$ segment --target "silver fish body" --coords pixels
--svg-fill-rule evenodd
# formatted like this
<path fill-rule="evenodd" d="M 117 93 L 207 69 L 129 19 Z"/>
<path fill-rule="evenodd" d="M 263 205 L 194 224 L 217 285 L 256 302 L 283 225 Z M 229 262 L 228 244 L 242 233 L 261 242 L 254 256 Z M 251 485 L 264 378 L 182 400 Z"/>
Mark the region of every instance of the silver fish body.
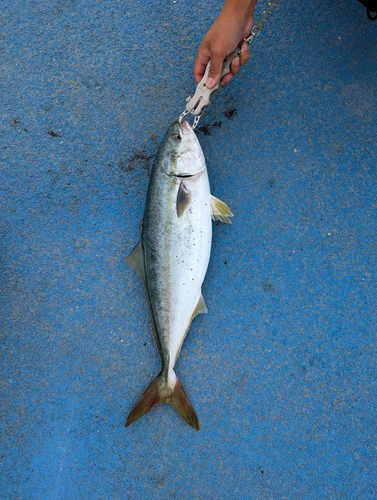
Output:
<path fill-rule="evenodd" d="M 211 195 L 205 160 L 200 144 L 193 130 L 187 122 L 173 122 L 159 148 L 154 163 L 149 184 L 143 223 L 141 242 L 137 245 L 128 258 L 129 264 L 137 270 L 144 281 L 151 317 L 152 329 L 161 355 L 163 366 L 162 372 L 152 383 L 130 413 L 126 426 L 139 418 L 157 404 L 167 402 L 173 404 L 184 419 L 195 428 L 200 429 L 196 413 L 174 371 L 181 347 L 192 320 L 198 313 L 207 311 L 201 290 L 210 258 L 212 235 L 212 217 L 230 223 L 229 217 L 233 215 L 225 204 Z"/>

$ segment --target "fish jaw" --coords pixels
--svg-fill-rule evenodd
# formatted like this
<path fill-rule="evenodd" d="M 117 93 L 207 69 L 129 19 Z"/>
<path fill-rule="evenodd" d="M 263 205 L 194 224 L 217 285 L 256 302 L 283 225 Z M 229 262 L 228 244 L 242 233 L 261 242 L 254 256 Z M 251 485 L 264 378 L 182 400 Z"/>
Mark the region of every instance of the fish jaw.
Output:
<path fill-rule="evenodd" d="M 187 121 L 184 120 L 180 125 L 181 135 L 182 139 L 179 148 L 178 158 L 175 175 L 178 176 L 195 176 L 205 170 L 205 161 L 201 146 L 194 131 Z"/>
<path fill-rule="evenodd" d="M 199 142 L 195 133 L 191 127 L 187 122 L 180 123 L 176 121 L 171 124 L 164 138 L 159 147 L 152 170 L 161 170 L 170 177 L 177 176 L 192 176 L 197 174 L 202 171 L 205 164 L 204 156 Z"/>
<path fill-rule="evenodd" d="M 180 125 L 181 125 L 181 129 L 183 134 L 186 135 L 191 135 L 191 133 L 195 133 L 194 132 L 192 128 L 189 123 L 185 120 L 183 120 Z"/>

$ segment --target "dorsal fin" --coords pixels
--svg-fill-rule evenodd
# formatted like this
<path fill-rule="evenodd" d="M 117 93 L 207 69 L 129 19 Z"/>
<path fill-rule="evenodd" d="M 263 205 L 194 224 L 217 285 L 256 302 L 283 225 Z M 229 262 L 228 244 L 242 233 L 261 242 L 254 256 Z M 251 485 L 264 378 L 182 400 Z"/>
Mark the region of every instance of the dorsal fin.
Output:
<path fill-rule="evenodd" d="M 213 220 L 217 220 L 226 223 L 231 223 L 230 217 L 233 217 L 233 214 L 227 205 L 223 202 L 217 198 L 211 195 L 211 215 Z"/>
<path fill-rule="evenodd" d="M 151 326 L 153 335 L 159 351 L 161 357 L 162 359 L 162 350 L 152 309 L 149 294 L 147 283 L 144 261 L 144 257 L 142 244 L 141 240 L 134 248 L 126 259 L 126 262 L 139 274 L 142 279 L 146 291 L 148 308 L 150 313 Z"/>
<path fill-rule="evenodd" d="M 131 252 L 126 259 L 126 261 L 139 275 L 142 279 L 145 286 L 146 286 L 146 278 L 144 262 L 144 258 L 141 240 L 134 248 Z"/>

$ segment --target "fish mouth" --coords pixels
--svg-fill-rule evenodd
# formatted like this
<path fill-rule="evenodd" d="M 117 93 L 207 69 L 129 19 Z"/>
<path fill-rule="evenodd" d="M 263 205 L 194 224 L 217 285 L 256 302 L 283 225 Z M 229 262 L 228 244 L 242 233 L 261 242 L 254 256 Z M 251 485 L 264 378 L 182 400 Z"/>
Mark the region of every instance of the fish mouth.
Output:
<path fill-rule="evenodd" d="M 194 177 L 194 176 L 198 174 L 187 174 L 183 173 L 181 174 L 176 174 L 173 176 L 179 179 L 185 179 Z"/>
<path fill-rule="evenodd" d="M 184 120 L 180 123 L 182 132 L 185 135 L 190 135 L 193 130 L 189 123 L 185 120 Z"/>
<path fill-rule="evenodd" d="M 193 174 L 184 173 L 176 174 L 165 172 L 166 175 L 171 178 L 182 179 L 180 180 L 185 180 L 197 177 L 198 176 L 204 172 L 204 170 L 205 169 L 201 170 L 200 171 Z"/>

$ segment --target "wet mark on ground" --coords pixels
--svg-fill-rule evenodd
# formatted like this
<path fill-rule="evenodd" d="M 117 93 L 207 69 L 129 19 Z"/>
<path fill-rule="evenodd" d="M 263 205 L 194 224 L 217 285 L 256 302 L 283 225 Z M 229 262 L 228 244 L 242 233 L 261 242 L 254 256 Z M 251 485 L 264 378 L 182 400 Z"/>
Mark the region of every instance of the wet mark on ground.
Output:
<path fill-rule="evenodd" d="M 150 175 L 152 161 L 153 155 L 148 154 L 145 149 L 141 149 L 133 154 L 128 160 L 121 161 L 118 167 L 125 173 L 130 172 L 136 170 L 143 169 Z"/>
<path fill-rule="evenodd" d="M 262 291 L 266 293 L 274 293 L 276 292 L 276 288 L 275 288 L 274 284 L 268 281 L 262 281 L 261 284 Z"/>
<path fill-rule="evenodd" d="M 215 128 L 221 128 L 222 126 L 222 121 L 218 121 L 211 124 L 204 124 L 203 126 L 199 127 L 198 126 L 198 131 L 203 133 L 203 134 L 207 136 L 211 136 L 212 134 L 212 130 Z"/>
<path fill-rule="evenodd" d="M 61 137 L 61 135 L 60 135 L 55 132 L 51 130 L 46 133 L 52 137 L 56 138 L 57 137 Z"/>
<path fill-rule="evenodd" d="M 225 111 L 224 110 L 224 115 L 227 117 L 225 118 L 232 119 L 236 112 L 237 111 L 236 108 L 232 107 L 233 108 L 230 108 Z"/>

